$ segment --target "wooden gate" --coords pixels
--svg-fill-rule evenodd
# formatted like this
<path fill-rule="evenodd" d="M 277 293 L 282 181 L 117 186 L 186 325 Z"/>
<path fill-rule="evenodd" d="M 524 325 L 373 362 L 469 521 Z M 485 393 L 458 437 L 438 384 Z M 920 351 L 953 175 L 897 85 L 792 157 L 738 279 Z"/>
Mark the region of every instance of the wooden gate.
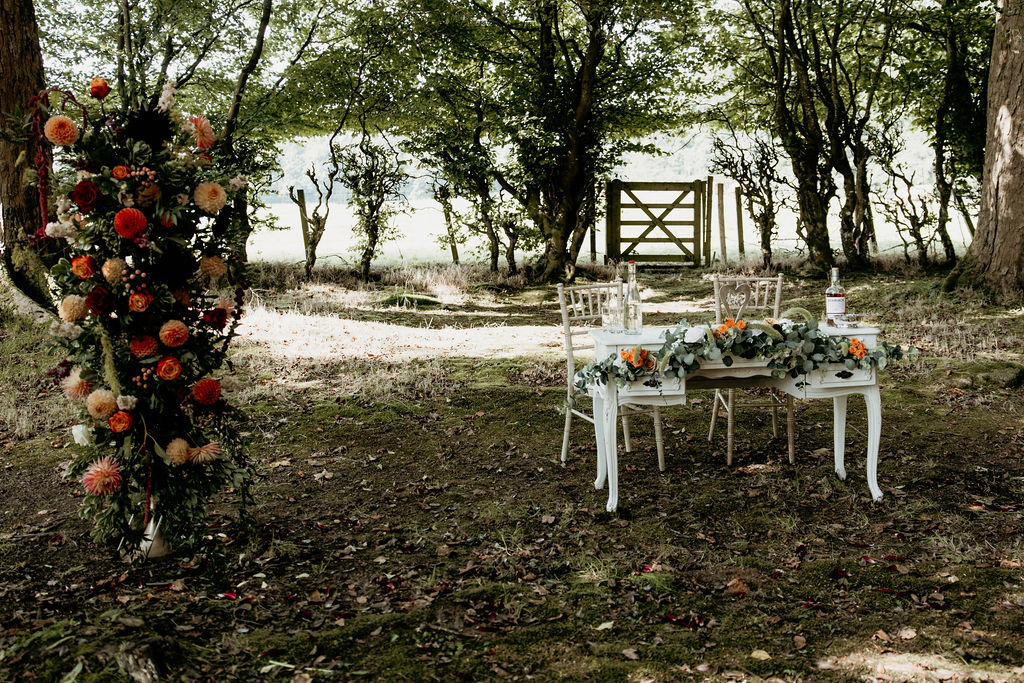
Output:
<path fill-rule="evenodd" d="M 710 176 L 707 181 L 697 180 L 690 182 L 632 182 L 613 180 L 606 185 L 607 210 L 606 215 L 606 260 L 612 262 L 633 260 L 637 262 L 693 264 L 697 266 L 711 261 L 710 243 L 711 205 L 710 194 L 714 179 Z M 642 245 L 673 245 L 672 253 L 644 253 L 638 250 Z"/>

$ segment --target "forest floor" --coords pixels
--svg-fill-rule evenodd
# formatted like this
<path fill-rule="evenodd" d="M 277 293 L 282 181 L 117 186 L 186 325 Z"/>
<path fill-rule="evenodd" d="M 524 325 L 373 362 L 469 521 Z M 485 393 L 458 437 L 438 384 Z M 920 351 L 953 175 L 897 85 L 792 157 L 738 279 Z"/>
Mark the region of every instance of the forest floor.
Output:
<path fill-rule="evenodd" d="M 606 492 L 595 490 L 593 428 L 576 422 L 567 464 L 559 464 L 566 380 L 555 289 L 527 287 L 475 271 L 441 267 L 385 273 L 372 287 L 330 270 L 303 284 L 288 267 L 267 267 L 261 272 L 232 358 L 243 387 L 231 398 L 245 409 L 258 479 L 245 521 L 229 495 L 214 503 L 205 545 L 196 553 L 129 565 L 111 547 L 95 544 L 77 513 L 82 486 L 62 479 L 76 415 L 45 372 L 57 364 L 43 329 L 0 311 L 0 680 L 554 680 L 1024 680 L 1024 309 L 991 306 L 972 294 L 941 295 L 939 276 L 895 273 L 847 277 L 850 306 L 881 325 L 889 342 L 916 345 L 921 354 L 882 374 L 883 424 L 879 479 L 885 498 L 871 502 L 863 473 L 867 421 L 858 401 L 850 403 L 846 482 L 832 472 L 831 405 L 820 401 L 797 402 L 797 465 L 788 465 L 784 437 L 772 438 L 766 411 L 738 412 L 736 463 L 725 466 L 723 432 L 708 444 L 710 394 L 664 413 L 667 469 L 659 473 L 650 421 L 636 418 L 634 453 L 621 453 L 619 512 L 605 513 Z M 700 270 L 642 272 L 650 326 L 711 317 L 711 284 Z M 787 278 L 787 302 L 818 310 L 823 281 Z"/>

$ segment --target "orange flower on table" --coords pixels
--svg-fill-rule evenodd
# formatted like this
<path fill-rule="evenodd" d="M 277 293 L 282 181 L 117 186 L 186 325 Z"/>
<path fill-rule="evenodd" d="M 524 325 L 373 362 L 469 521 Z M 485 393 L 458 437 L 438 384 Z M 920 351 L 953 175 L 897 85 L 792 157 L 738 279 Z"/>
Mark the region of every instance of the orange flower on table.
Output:
<path fill-rule="evenodd" d="M 132 292 L 129 297 L 128 304 L 131 311 L 139 313 L 145 312 L 155 297 L 145 292 Z"/>
<path fill-rule="evenodd" d="M 166 347 L 175 348 L 182 346 L 187 340 L 189 336 L 189 332 L 187 326 L 182 322 L 178 320 L 172 320 L 163 324 L 159 331 L 159 339 Z"/>
<path fill-rule="evenodd" d="M 100 77 L 95 77 L 90 80 L 90 96 L 96 99 L 103 99 L 111 93 L 111 88 L 106 80 Z"/>
<path fill-rule="evenodd" d="M 159 349 L 157 340 L 151 336 L 147 335 L 145 336 L 132 338 L 129 343 L 129 347 L 132 354 L 137 358 L 148 358 L 156 355 Z"/>
<path fill-rule="evenodd" d="M 142 233 L 145 229 L 148 222 L 144 214 L 136 208 L 124 208 L 116 213 L 114 219 L 114 230 L 122 237 L 128 239 L 133 239 Z"/>
<path fill-rule="evenodd" d="M 133 419 L 130 413 L 126 411 L 119 410 L 108 419 L 108 425 L 113 433 L 120 433 L 129 430 L 133 423 Z"/>
<path fill-rule="evenodd" d="M 79 138 L 79 129 L 72 119 L 63 115 L 57 115 L 48 119 L 44 127 L 44 135 L 53 144 L 59 146 L 69 146 L 74 144 Z"/>
<path fill-rule="evenodd" d="M 736 321 L 736 322 L 734 326 L 741 331 L 746 329 L 747 325 L 747 324 L 743 319 Z"/>
<path fill-rule="evenodd" d="M 161 379 L 167 381 L 171 381 L 176 379 L 182 374 L 182 367 L 180 361 L 176 358 L 172 356 L 165 356 L 158 361 L 156 371 L 157 376 Z"/>
<path fill-rule="evenodd" d="M 859 359 L 863 359 L 867 352 L 866 345 L 861 341 L 856 338 L 852 338 L 849 348 L 849 353 Z"/>
<path fill-rule="evenodd" d="M 219 398 L 221 394 L 221 386 L 218 380 L 211 378 L 204 378 L 195 384 L 192 390 L 192 396 L 199 404 L 208 406 L 214 404 Z"/>
<path fill-rule="evenodd" d="M 655 364 L 653 358 L 649 353 L 647 349 L 637 347 L 632 349 L 624 349 L 619 352 L 622 359 L 635 368 L 643 368 L 649 370 L 653 370 Z"/>
<path fill-rule="evenodd" d="M 112 177 L 117 180 L 122 180 L 126 178 L 130 175 L 130 168 L 125 165 L 117 165 L 112 168 L 111 173 Z"/>
<path fill-rule="evenodd" d="M 87 279 L 93 276 L 96 270 L 93 258 L 89 255 L 80 255 L 73 258 L 71 262 L 71 271 L 77 276 L 83 279 Z"/>
<path fill-rule="evenodd" d="M 714 332 L 716 336 L 722 336 L 726 334 L 730 328 L 727 324 L 722 324 L 717 327 Z"/>

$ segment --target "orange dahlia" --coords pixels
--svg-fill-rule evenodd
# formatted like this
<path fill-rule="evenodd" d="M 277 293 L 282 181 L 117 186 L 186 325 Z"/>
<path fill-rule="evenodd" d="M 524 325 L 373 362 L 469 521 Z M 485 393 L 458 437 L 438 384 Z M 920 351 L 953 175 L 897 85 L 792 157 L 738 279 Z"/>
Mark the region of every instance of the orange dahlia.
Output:
<path fill-rule="evenodd" d="M 172 320 L 163 324 L 159 331 L 159 339 L 166 347 L 175 348 L 182 346 L 187 340 L 189 336 L 189 332 L 187 326 L 182 322 L 178 320 Z"/>
<path fill-rule="evenodd" d="M 147 335 L 145 336 L 132 338 L 129 343 L 129 347 L 132 354 L 137 358 L 148 358 L 156 355 L 158 351 L 158 342 L 154 337 Z"/>
<path fill-rule="evenodd" d="M 128 239 L 133 239 L 142 233 L 145 229 L 147 225 L 147 220 L 144 214 L 136 208 L 124 208 L 117 212 L 114 218 L 114 230 L 122 237 Z"/>
<path fill-rule="evenodd" d="M 116 396 L 109 390 L 105 389 L 96 389 L 88 395 L 86 403 L 87 409 L 90 415 L 96 419 L 105 420 L 117 412 Z"/>
<path fill-rule="evenodd" d="M 121 479 L 119 467 L 115 461 L 108 457 L 94 462 L 88 468 L 83 476 L 82 483 L 90 495 L 101 496 L 109 495 L 117 491 L 121 484 Z"/>
<path fill-rule="evenodd" d="M 211 378 L 204 378 L 195 384 L 192 390 L 192 395 L 196 402 L 202 405 L 212 405 L 219 399 L 221 392 L 221 386 L 218 380 Z"/>
<path fill-rule="evenodd" d="M 79 399 L 86 398 L 91 392 L 93 387 L 93 383 L 85 380 L 81 377 L 82 372 L 82 368 L 78 367 L 73 369 L 67 377 L 62 380 L 62 388 L 66 396 L 70 399 Z"/>
<path fill-rule="evenodd" d="M 215 135 L 211 125 L 207 118 L 203 116 L 193 116 L 190 120 L 193 125 L 194 137 L 197 147 L 201 149 L 211 148 L 215 141 Z"/>
<path fill-rule="evenodd" d="M 224 206 L 227 200 L 227 196 L 223 187 L 215 182 L 202 182 L 194 190 L 193 198 L 196 205 L 205 212 L 212 214 L 219 212 Z"/>
<path fill-rule="evenodd" d="M 214 256 L 205 256 L 200 259 L 200 271 L 205 275 L 213 280 L 215 280 L 226 274 L 228 270 L 228 266 L 220 256 L 212 255 Z"/>
<path fill-rule="evenodd" d="M 62 115 L 59 115 L 49 118 L 44 127 L 44 135 L 53 144 L 59 146 L 69 146 L 74 144 L 79 138 L 79 131 L 77 126 L 70 117 Z"/>
<path fill-rule="evenodd" d="M 59 306 L 59 317 L 66 322 L 76 322 L 85 318 L 88 314 L 88 309 L 85 298 L 78 295 L 72 294 L 66 296 L 61 302 Z"/>

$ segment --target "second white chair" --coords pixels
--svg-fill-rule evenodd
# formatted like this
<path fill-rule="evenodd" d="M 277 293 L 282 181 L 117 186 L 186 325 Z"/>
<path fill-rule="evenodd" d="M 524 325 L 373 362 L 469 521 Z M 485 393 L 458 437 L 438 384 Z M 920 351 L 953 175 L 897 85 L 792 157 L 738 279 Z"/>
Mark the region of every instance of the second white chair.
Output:
<path fill-rule="evenodd" d="M 716 325 L 721 325 L 728 317 L 739 321 L 746 312 L 757 311 L 761 317 L 780 317 L 783 281 L 780 273 L 777 277 L 713 276 Z M 719 389 L 715 394 L 708 440 L 712 441 L 720 413 L 724 412 L 727 422 L 727 465 L 732 465 L 734 446 L 734 427 L 736 403 L 736 389 Z M 746 407 L 770 408 L 772 412 L 772 435 L 778 437 L 778 413 L 780 408 L 785 408 L 787 420 L 787 436 L 789 463 L 795 463 L 793 397 L 787 394 L 784 399 L 771 392 L 767 400 L 739 404 Z"/>

